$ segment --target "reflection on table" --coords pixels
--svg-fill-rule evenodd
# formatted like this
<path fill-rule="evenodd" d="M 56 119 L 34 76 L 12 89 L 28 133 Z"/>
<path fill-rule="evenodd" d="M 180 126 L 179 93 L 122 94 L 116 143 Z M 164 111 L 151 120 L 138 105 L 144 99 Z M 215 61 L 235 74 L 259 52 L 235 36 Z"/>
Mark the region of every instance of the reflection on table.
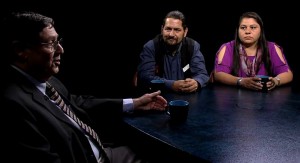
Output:
<path fill-rule="evenodd" d="M 227 86 L 209 86 L 196 93 L 185 95 L 173 94 L 169 93 L 164 95 L 168 101 L 176 99 L 182 99 L 190 101 L 190 108 L 188 118 L 184 123 L 176 124 L 170 123 L 168 115 L 164 112 L 156 113 L 140 114 L 137 116 L 128 116 L 124 118 L 125 122 L 142 133 L 170 147 L 186 153 L 200 160 L 205 160 L 209 162 L 236 162 L 276 162 L 280 163 L 287 162 L 291 163 L 300 162 L 300 92 L 294 91 L 290 86 L 277 88 L 267 93 L 258 92 Z"/>

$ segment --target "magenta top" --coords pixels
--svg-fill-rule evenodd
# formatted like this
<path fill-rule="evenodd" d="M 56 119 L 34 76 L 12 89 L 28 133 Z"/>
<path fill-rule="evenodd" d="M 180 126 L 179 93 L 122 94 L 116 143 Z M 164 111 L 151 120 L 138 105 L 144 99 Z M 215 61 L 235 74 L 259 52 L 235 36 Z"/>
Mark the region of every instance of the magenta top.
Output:
<path fill-rule="evenodd" d="M 230 74 L 233 72 L 233 65 L 234 45 L 234 41 L 229 41 L 231 42 L 224 43 L 219 49 L 216 55 L 215 64 L 215 68 L 216 72 L 224 72 Z M 283 55 L 285 62 L 286 63 L 282 62 L 277 53 L 275 47 L 274 48 L 275 44 L 274 42 L 268 42 L 268 47 L 270 55 L 270 59 L 272 64 L 271 69 L 272 73 L 276 76 L 281 73 L 286 72 L 288 71 L 289 67 L 289 66 L 285 57 L 284 54 Z M 272 75 L 267 73 L 263 62 L 260 66 L 256 75 Z M 226 46 L 226 50 L 223 58 L 221 63 L 219 65 L 218 62 L 218 57 L 217 57 L 220 51 L 224 46 Z M 246 73 L 240 68 L 238 75 L 240 77 L 247 77 Z M 248 59 L 252 61 L 255 57 L 256 56 L 248 56 Z M 276 44 L 281 50 L 282 52 L 283 53 L 283 49 L 279 46 Z"/>

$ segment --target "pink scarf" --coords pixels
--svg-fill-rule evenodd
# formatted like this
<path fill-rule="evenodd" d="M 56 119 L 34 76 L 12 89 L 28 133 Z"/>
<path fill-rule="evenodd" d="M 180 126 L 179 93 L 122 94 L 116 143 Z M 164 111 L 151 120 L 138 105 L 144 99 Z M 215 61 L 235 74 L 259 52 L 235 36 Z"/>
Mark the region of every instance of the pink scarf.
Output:
<path fill-rule="evenodd" d="M 253 60 L 251 61 L 247 55 L 247 54 L 243 46 L 241 44 L 239 47 L 240 60 L 241 62 L 241 67 L 244 72 L 245 72 L 248 77 L 254 77 L 258 71 L 259 65 L 261 64 L 262 60 L 262 54 L 261 49 L 257 49 L 256 54 Z"/>

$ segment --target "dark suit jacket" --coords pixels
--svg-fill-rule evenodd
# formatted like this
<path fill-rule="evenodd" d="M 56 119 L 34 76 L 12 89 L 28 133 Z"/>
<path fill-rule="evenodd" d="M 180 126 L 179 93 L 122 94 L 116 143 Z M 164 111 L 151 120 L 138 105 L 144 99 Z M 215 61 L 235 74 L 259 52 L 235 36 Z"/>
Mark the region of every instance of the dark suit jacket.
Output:
<path fill-rule="evenodd" d="M 10 162 L 50 163 L 96 163 L 96 160 L 91 149 L 88 141 L 84 134 L 74 126 L 61 110 L 60 110 L 24 76 L 10 66 L 4 77 L 7 79 L 2 79 L 5 84 L 1 89 L 1 124 L 3 125 L 2 132 L 2 140 L 1 147 L 2 149 L 1 158 Z M 93 125 L 87 113 L 91 113 L 95 117 L 105 117 L 106 119 L 118 117 L 122 114 L 122 100 L 104 99 L 99 99 L 89 96 L 79 96 L 71 95 L 63 84 L 57 78 L 52 77 L 49 81 L 71 107 L 77 116 L 83 121 L 92 126 Z"/>

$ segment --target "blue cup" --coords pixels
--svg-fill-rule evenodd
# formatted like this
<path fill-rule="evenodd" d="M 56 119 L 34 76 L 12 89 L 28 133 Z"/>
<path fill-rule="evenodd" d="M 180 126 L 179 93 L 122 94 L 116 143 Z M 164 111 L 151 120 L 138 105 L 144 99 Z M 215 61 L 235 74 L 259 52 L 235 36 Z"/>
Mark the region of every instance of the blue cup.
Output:
<path fill-rule="evenodd" d="M 262 79 L 259 81 L 257 82 L 259 82 L 263 85 L 262 92 L 268 92 L 267 83 L 269 80 L 270 82 L 269 77 L 270 76 L 262 75 L 257 75 L 255 76 Z"/>
<path fill-rule="evenodd" d="M 168 109 L 168 113 L 170 116 L 170 120 L 174 122 L 182 122 L 186 120 L 188 115 L 189 107 L 189 102 L 184 100 L 173 100 L 169 102 Z"/>
<path fill-rule="evenodd" d="M 150 90 L 151 92 L 155 92 L 159 90 L 162 92 L 163 92 L 165 85 L 165 84 L 164 80 L 154 79 L 156 80 L 151 80 Z"/>

